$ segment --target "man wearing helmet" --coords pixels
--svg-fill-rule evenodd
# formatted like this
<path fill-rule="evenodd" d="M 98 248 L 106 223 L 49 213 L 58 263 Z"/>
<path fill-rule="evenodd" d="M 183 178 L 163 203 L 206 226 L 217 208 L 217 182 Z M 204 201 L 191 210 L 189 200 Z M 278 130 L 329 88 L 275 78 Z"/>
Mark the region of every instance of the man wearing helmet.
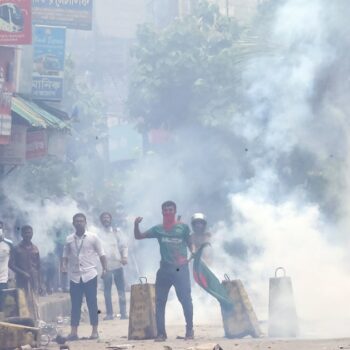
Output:
<path fill-rule="evenodd" d="M 207 222 L 206 218 L 204 214 L 199 212 L 192 215 L 191 220 L 191 225 L 193 234 L 192 235 L 192 241 L 195 247 L 196 251 L 199 249 L 202 244 L 206 243 L 210 243 L 211 234 L 210 233 L 206 231 L 207 226 Z M 203 256 L 204 260 L 208 263 L 209 258 L 206 252 L 204 252 Z"/>

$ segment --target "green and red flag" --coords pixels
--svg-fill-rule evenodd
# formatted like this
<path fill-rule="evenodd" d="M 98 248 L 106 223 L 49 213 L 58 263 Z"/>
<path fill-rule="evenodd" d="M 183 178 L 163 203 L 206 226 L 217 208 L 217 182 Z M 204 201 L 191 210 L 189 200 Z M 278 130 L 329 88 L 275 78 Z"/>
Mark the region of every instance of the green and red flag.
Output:
<path fill-rule="evenodd" d="M 221 284 L 219 280 L 211 270 L 206 265 L 201 258 L 204 248 L 210 245 L 209 243 L 204 243 L 198 250 L 194 255 L 193 270 L 193 276 L 196 283 L 200 285 L 203 289 L 217 299 L 221 305 L 225 308 L 233 308 L 233 303 L 229 296 L 227 291 L 223 285 Z"/>

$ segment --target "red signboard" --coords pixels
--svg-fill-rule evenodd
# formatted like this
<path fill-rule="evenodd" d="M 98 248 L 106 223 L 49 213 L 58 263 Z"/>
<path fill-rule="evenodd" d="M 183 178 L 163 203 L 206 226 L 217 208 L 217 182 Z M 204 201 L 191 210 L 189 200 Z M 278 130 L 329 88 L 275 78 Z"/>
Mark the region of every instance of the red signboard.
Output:
<path fill-rule="evenodd" d="M 25 163 L 26 143 L 26 133 L 27 127 L 22 125 L 13 125 L 10 142 L 8 145 L 4 145 L 0 147 L 0 164 L 5 165 L 19 165 Z"/>
<path fill-rule="evenodd" d="M 31 21 L 32 1 L 30 0 L 0 0 L 0 45 L 20 45 L 31 44 L 32 40 L 32 25 Z"/>
<path fill-rule="evenodd" d="M 149 143 L 154 145 L 159 144 L 163 144 L 169 142 L 170 138 L 171 140 L 171 136 L 170 132 L 164 129 L 151 129 L 148 134 L 148 137 Z"/>
<path fill-rule="evenodd" d="M 14 48 L 6 47 L 0 47 L 0 144 L 7 144 L 10 142 L 11 128 L 11 102 L 12 94 L 14 90 L 14 76 L 15 52 Z"/>
<path fill-rule="evenodd" d="M 33 131 L 27 132 L 26 150 L 26 160 L 41 158 L 46 156 L 48 151 L 47 139 L 47 135 L 46 130 L 40 130 L 36 131 Z"/>

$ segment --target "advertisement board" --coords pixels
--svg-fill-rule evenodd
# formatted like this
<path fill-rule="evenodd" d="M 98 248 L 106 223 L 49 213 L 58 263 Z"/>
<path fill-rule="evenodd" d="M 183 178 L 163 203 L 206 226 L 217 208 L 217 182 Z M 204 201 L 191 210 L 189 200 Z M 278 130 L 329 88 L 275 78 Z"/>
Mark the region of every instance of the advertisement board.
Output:
<path fill-rule="evenodd" d="M 11 134 L 10 143 L 1 147 L 0 148 L 0 164 L 7 165 L 19 165 L 25 163 L 26 145 L 26 133 L 27 127 L 22 125 L 13 125 Z"/>
<path fill-rule="evenodd" d="M 33 62 L 32 85 L 32 98 L 39 100 L 49 100 L 58 101 L 62 99 L 63 93 L 64 60 L 65 58 L 65 28 L 60 27 L 38 26 L 34 26 L 33 51 Z"/>
<path fill-rule="evenodd" d="M 7 144 L 10 142 L 11 128 L 11 102 L 12 96 L 14 89 L 14 81 L 13 72 L 15 60 L 15 49 L 10 47 L 0 47 L 0 144 Z"/>
<path fill-rule="evenodd" d="M 27 133 L 26 146 L 26 159 L 29 160 L 45 157 L 46 156 L 48 151 L 47 138 L 47 134 L 46 130 L 39 130 L 35 131 L 28 131 Z"/>
<path fill-rule="evenodd" d="M 92 30 L 92 12 L 93 0 L 33 0 L 33 7 L 32 11 L 33 23 L 36 24 L 56 26 L 63 26 L 71 29 Z"/>
<path fill-rule="evenodd" d="M 32 43 L 32 13 L 31 0 L 0 0 L 0 45 L 24 45 Z"/>

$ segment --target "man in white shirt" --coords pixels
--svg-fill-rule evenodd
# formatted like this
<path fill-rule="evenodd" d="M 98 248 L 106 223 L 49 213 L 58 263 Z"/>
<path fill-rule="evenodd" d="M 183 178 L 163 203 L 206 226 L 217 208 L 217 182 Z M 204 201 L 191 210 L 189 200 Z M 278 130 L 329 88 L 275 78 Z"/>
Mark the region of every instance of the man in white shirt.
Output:
<path fill-rule="evenodd" d="M 64 248 L 62 263 L 62 272 L 67 273 L 67 265 L 69 262 L 70 280 L 71 314 L 71 332 L 67 340 L 78 340 L 78 328 L 80 320 L 83 295 L 85 295 L 89 313 L 90 321 L 92 328 L 90 339 L 98 339 L 98 318 L 97 295 L 97 256 L 99 257 L 103 269 L 102 278 L 107 270 L 107 264 L 105 254 L 100 240 L 96 234 L 86 231 L 86 218 L 84 214 L 79 213 L 74 215 L 73 220 L 73 225 L 76 232 L 68 236 Z"/>
<path fill-rule="evenodd" d="M 103 212 L 100 216 L 100 221 L 102 225 L 102 229 L 100 231 L 100 237 L 103 243 L 108 265 L 108 271 L 105 275 L 103 280 L 104 282 L 104 293 L 106 308 L 106 315 L 105 320 L 111 320 L 114 318 L 111 294 L 113 279 L 117 288 L 119 299 L 119 306 L 121 317 L 121 319 L 127 319 L 126 306 L 125 286 L 123 266 L 127 264 L 128 249 L 126 240 L 119 228 L 114 228 L 112 225 L 112 215 L 108 212 Z"/>
<path fill-rule="evenodd" d="M 8 281 L 9 271 L 8 264 L 11 250 L 13 246 L 13 242 L 5 238 L 3 230 L 4 226 L 2 221 L 0 221 L 0 291 L 3 289 L 7 289 L 8 287 Z"/>

